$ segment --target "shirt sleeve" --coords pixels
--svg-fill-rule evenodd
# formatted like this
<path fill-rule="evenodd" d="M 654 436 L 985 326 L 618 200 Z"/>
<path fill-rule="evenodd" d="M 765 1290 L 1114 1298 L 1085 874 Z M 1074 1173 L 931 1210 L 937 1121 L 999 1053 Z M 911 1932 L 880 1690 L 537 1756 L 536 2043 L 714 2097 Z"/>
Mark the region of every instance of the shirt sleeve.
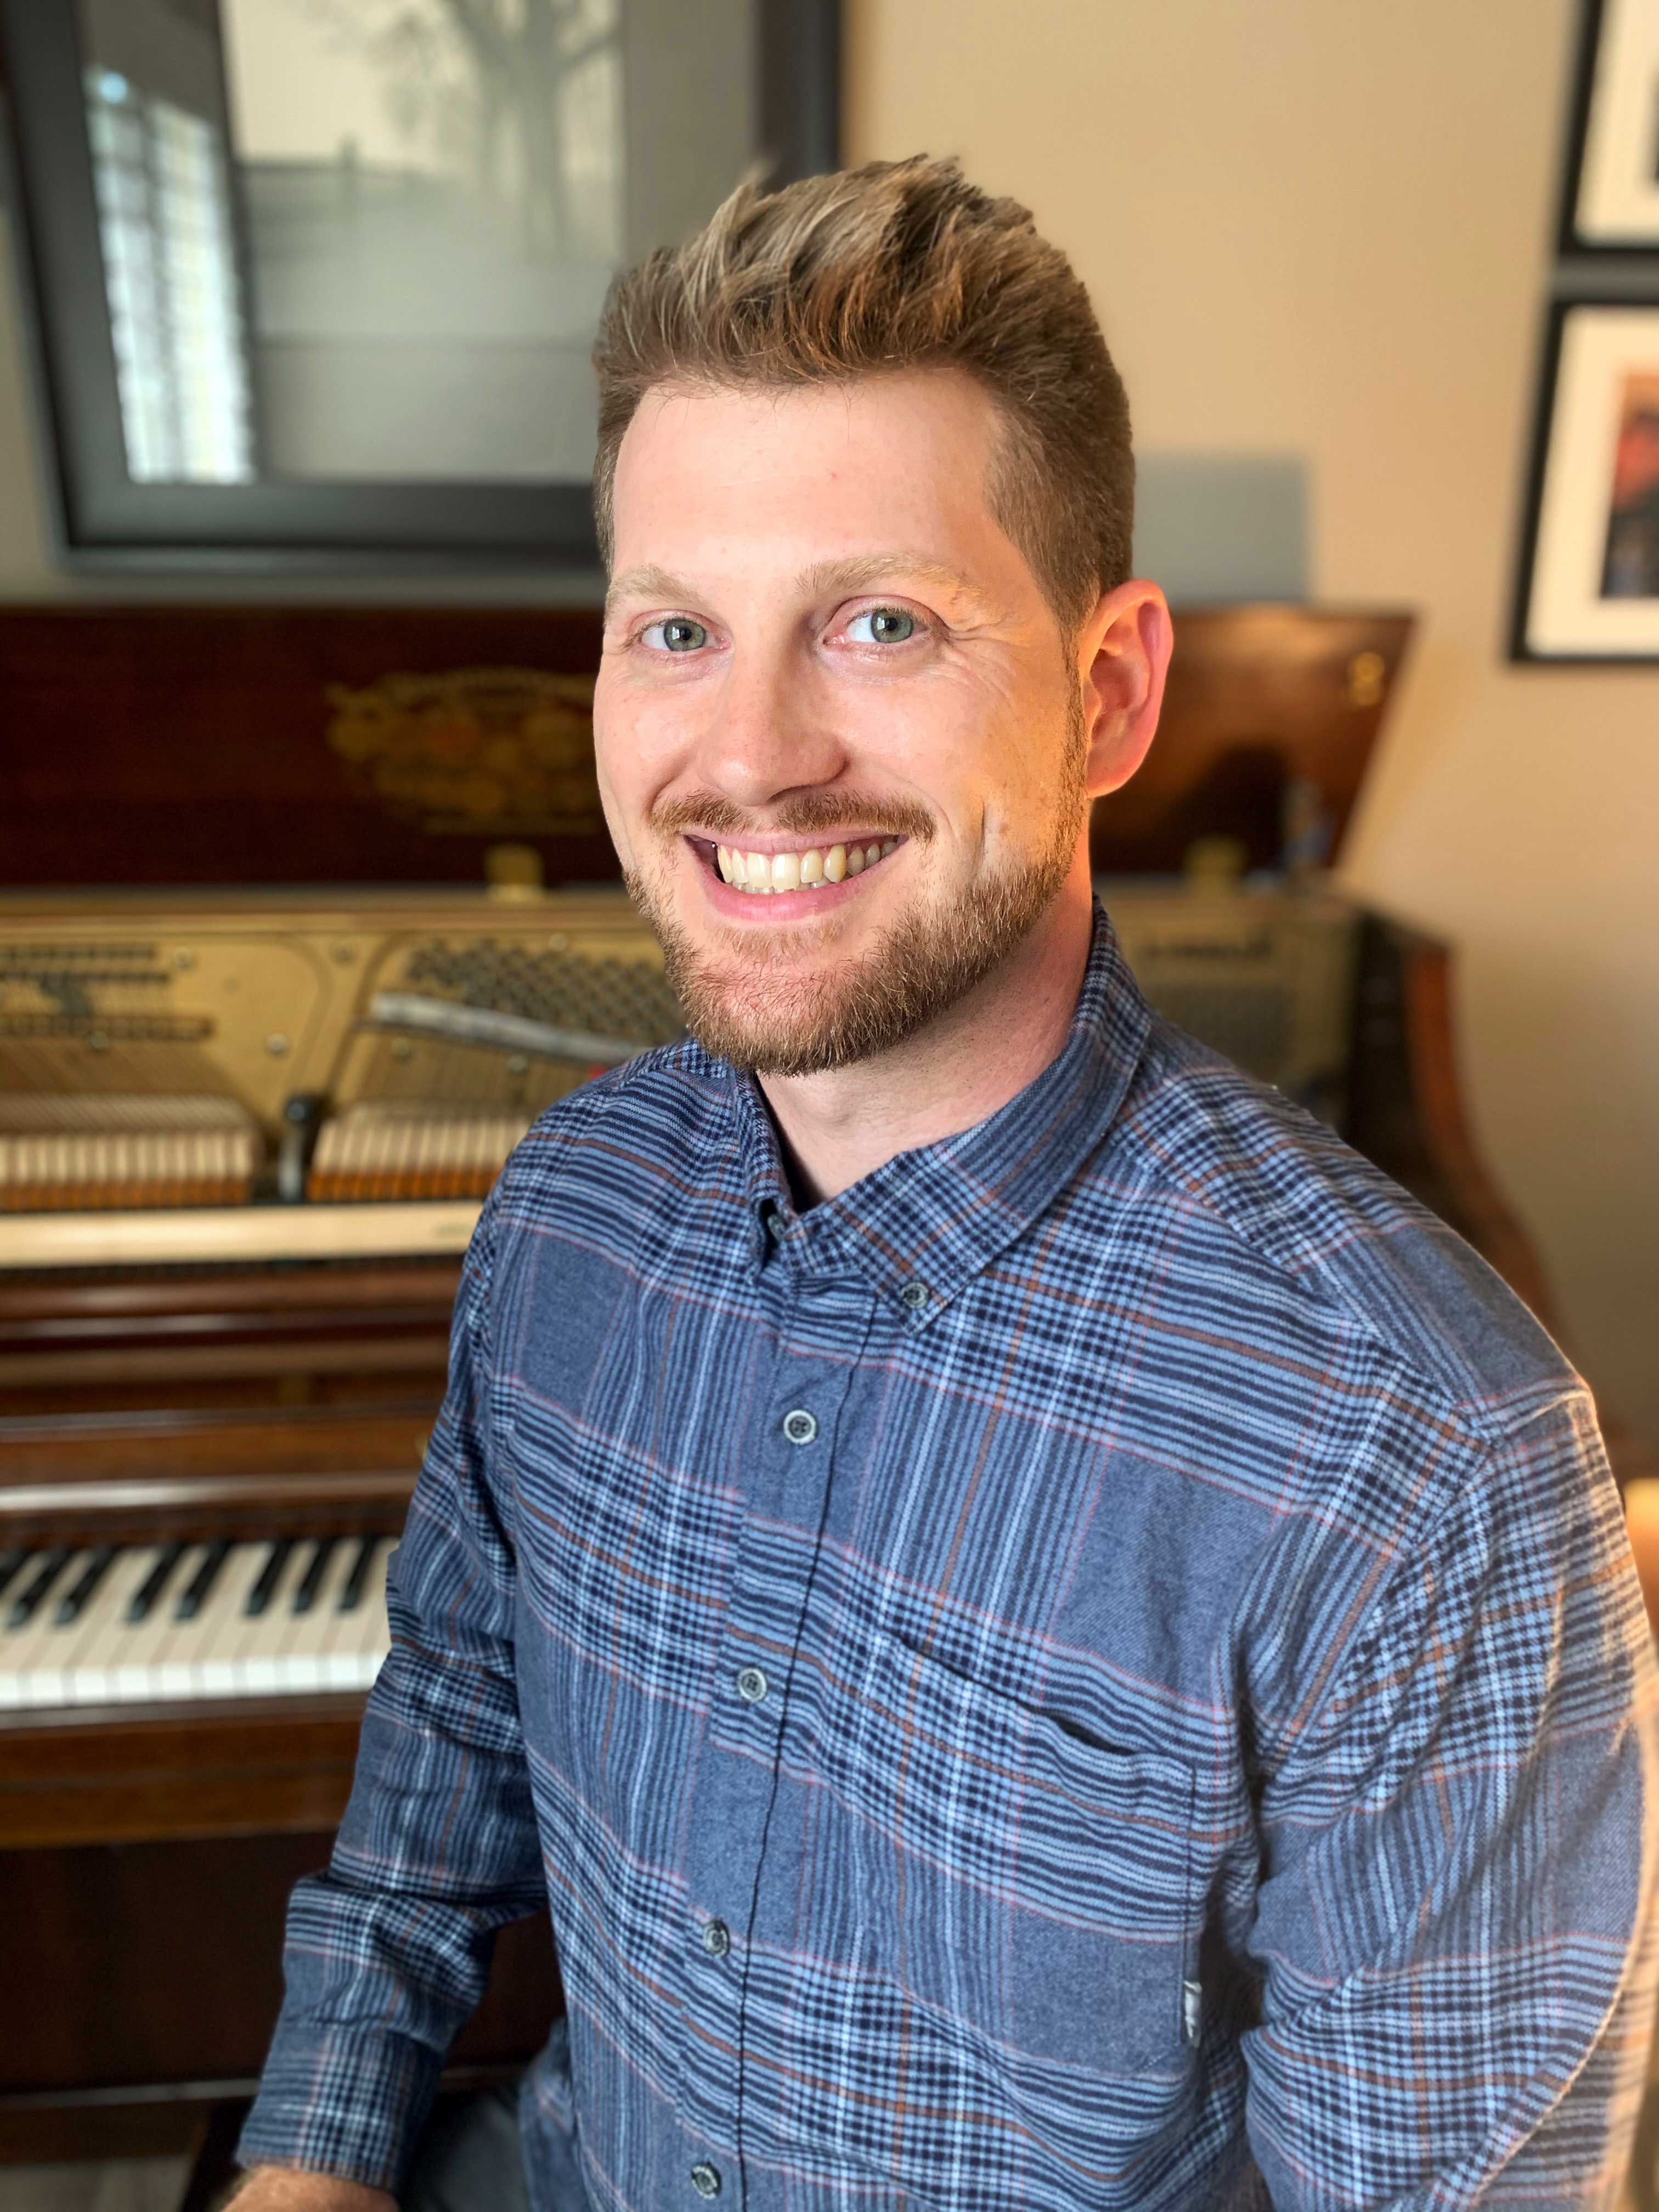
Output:
<path fill-rule="evenodd" d="M 327 1870 L 297 1885 L 289 1910 L 284 1957 L 285 2002 L 238 2154 L 243 2162 L 322 2171 L 395 2191 L 434 2091 L 450 2043 L 483 1996 L 496 1930 L 546 1902 L 514 1683 L 514 1551 L 493 1503 L 488 1464 L 490 1387 L 489 1321 L 493 1208 L 488 1206 L 468 1255 L 452 1326 L 449 1383 L 388 1581 L 391 1650 L 368 1703 L 353 1789 Z"/>
<path fill-rule="evenodd" d="M 1244 2033 L 1251 2145 L 1278 2212 L 1329 2208 L 1612 2207 L 1618 2200 L 1646 2072 L 1655 1999 L 1656 1668 L 1620 1507 L 1587 1401 L 1557 1403 L 1477 1455 L 1370 1602 L 1291 1754 L 1261 1791 L 1263 1874 L 1250 1949 L 1261 1978 L 1259 2021 Z"/>

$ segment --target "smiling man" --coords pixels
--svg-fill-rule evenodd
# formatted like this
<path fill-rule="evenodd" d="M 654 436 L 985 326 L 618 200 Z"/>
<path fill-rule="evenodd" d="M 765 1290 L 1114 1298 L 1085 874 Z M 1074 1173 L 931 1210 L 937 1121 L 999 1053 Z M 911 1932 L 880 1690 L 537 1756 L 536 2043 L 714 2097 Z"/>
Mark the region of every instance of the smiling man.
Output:
<path fill-rule="evenodd" d="M 1155 731 L 1171 629 L 1160 592 L 1128 575 L 1133 472 L 1124 395 L 1081 286 L 1021 210 L 920 161 L 736 196 L 698 236 L 618 282 L 601 333 L 598 511 L 611 575 L 595 733 L 606 813 L 634 896 L 662 941 L 692 1034 L 562 1101 L 513 1158 L 483 1213 L 457 1305 L 450 1389 L 394 1570 L 392 1654 L 369 1705 L 355 1793 L 329 1871 L 295 1896 L 285 2009 L 244 2145 L 247 2211 L 410 2204 L 650 2212 L 712 2200 L 754 2212 L 1105 2212 L 1105 2208 L 1612 2206 L 1627 2155 L 1651 2021 L 1655 1674 L 1618 1509 L 1583 1383 L 1481 1261 L 1321 1127 L 1152 1014 L 1091 896 L 1087 812 L 1133 774 Z M 420 2139 L 444 2051 L 483 1988 L 495 1928 L 549 1903 L 569 2012 L 522 2090 Z"/>

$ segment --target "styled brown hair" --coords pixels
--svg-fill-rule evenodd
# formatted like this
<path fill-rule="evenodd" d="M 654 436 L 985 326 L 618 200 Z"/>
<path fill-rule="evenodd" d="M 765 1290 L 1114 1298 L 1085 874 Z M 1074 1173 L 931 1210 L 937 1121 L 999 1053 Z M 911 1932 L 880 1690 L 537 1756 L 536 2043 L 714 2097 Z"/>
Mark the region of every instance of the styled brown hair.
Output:
<path fill-rule="evenodd" d="M 967 182 L 956 161 L 919 157 L 805 179 L 771 193 L 747 183 L 732 193 L 699 233 L 612 281 L 593 354 L 600 399 L 593 501 L 605 565 L 613 555 L 612 492 L 617 456 L 628 424 L 649 390 L 667 384 L 777 388 L 927 368 L 953 368 L 973 377 L 997 404 L 1004 426 L 987 494 L 994 514 L 1025 556 L 1066 629 L 1130 573 L 1134 476 L 1127 398 L 1085 289 L 1061 252 L 1038 236 L 1030 213 L 1010 198 L 994 198 Z"/>

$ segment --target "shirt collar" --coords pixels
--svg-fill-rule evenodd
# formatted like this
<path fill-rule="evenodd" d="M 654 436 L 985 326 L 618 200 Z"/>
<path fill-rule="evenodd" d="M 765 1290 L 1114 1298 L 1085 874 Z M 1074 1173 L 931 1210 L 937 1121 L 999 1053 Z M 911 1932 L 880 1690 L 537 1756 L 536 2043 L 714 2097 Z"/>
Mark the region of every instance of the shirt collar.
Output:
<path fill-rule="evenodd" d="M 774 1125 L 753 1077 L 690 1047 L 690 1057 L 706 1073 L 720 1072 L 730 1085 L 738 1163 L 738 1187 L 757 1264 L 764 1264 L 772 1251 L 811 1273 L 844 1273 L 850 1267 L 922 1325 L 1030 1225 L 1076 1176 L 1115 1120 L 1146 1044 L 1151 1016 L 1098 901 L 1085 972 L 1065 1043 L 1057 1057 L 1012 1101 L 968 1130 L 896 1156 L 841 1194 L 799 1215 L 792 1199 Z"/>

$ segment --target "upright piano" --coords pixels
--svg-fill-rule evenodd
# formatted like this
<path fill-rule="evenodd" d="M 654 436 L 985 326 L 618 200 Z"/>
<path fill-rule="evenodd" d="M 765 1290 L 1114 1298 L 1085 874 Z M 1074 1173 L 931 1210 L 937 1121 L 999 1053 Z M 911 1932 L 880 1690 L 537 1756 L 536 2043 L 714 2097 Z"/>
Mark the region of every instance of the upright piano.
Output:
<path fill-rule="evenodd" d="M 5 1981 L 31 2001 L 0 2008 L 0 2159 L 178 2148 L 229 2123 L 252 2086 L 278 2001 L 281 1911 L 293 1880 L 323 1860 L 348 1789 L 362 1698 L 386 1646 L 383 1577 L 442 1389 L 449 1310 L 471 1224 L 506 1153 L 543 1107 L 599 1068 L 678 1033 L 658 952 L 629 908 L 601 829 L 585 715 L 599 635 L 588 611 L 84 607 L 0 611 L 0 1803 Z M 1271 606 L 1182 614 L 1163 732 L 1141 777 L 1097 810 L 1092 846 L 1103 894 L 1143 984 L 1176 1018 L 1320 1112 L 1471 1239 L 1535 1309 L 1548 1302 L 1530 1246 L 1476 1157 L 1460 1106 L 1449 949 L 1337 896 L 1329 874 L 1407 645 L 1408 617 Z M 455 2052 L 452 2081 L 490 2079 L 533 2051 L 558 2000 L 547 1929 L 532 1921 L 503 1936 L 487 2002 Z"/>

